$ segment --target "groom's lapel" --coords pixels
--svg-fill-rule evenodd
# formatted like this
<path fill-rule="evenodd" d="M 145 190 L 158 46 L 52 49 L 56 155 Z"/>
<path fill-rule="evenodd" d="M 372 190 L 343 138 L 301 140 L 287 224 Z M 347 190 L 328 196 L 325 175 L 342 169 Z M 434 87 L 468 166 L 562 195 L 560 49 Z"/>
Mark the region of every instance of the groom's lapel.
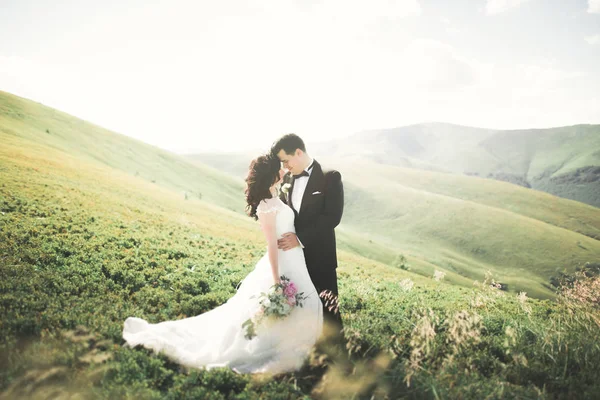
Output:
<path fill-rule="evenodd" d="M 301 208 L 299 211 L 300 214 L 307 206 L 313 193 L 318 190 L 321 185 L 324 176 L 320 164 L 314 159 L 313 167 L 302 198 Z"/>

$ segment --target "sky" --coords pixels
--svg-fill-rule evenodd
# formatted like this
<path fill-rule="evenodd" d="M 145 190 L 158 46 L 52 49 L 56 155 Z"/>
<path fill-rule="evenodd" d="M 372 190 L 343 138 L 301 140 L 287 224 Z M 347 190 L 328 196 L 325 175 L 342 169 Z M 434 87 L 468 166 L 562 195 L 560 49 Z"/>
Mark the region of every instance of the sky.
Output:
<path fill-rule="evenodd" d="M 218 1 L 196 0 L 103 0 L 0 0 L 0 90 L 38 101 L 101 126 L 163 148 L 180 153 L 268 149 L 273 140 L 285 133 L 296 132 L 308 142 L 345 137 L 362 130 L 398 127 L 421 122 L 444 122 L 494 129 L 544 128 L 600 121 L 600 0 L 222 0 Z"/>

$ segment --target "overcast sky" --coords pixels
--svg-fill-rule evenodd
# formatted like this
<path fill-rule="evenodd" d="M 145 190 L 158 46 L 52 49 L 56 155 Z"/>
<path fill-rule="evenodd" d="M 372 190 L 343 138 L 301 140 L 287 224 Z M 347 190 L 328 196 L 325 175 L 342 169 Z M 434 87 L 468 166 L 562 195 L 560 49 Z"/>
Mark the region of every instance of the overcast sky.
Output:
<path fill-rule="evenodd" d="M 560 126 L 581 123 L 600 123 L 600 0 L 271 0 L 172 0 L 166 1 L 0 0 L 0 90 L 30 98 L 113 130 L 173 151 L 197 151 L 265 149 L 282 133 L 296 132 L 309 141 L 345 136 L 364 129 L 390 128 L 414 123 L 436 121 L 499 129 Z"/>

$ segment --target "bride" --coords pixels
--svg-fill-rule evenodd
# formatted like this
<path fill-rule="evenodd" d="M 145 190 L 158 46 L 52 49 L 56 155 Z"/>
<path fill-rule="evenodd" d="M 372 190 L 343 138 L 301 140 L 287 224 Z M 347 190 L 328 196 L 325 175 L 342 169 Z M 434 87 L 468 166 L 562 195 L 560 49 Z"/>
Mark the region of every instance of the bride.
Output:
<path fill-rule="evenodd" d="M 258 220 L 267 243 L 267 252 L 242 282 L 235 295 L 224 304 L 212 310 L 194 317 L 152 324 L 141 318 L 130 317 L 125 320 L 123 334 L 127 346 L 133 347 L 141 345 L 158 353 L 163 353 L 174 361 L 186 366 L 200 368 L 228 367 L 239 373 L 280 373 L 298 370 L 321 334 L 323 322 L 322 304 L 308 273 L 302 248 L 297 247 L 287 251 L 278 250 L 277 241 L 285 233 L 294 231 L 294 211 L 279 199 L 278 193 L 284 172 L 280 167 L 280 161 L 275 157 L 267 155 L 256 158 L 251 162 L 247 178 L 246 198 L 248 215 Z M 257 336 L 250 340 L 246 339 L 242 324 L 257 313 L 259 306 L 258 295 L 280 281 L 282 274 L 290 279 L 306 297 L 302 307 L 295 307 L 287 317 L 259 325 L 256 332 Z"/>

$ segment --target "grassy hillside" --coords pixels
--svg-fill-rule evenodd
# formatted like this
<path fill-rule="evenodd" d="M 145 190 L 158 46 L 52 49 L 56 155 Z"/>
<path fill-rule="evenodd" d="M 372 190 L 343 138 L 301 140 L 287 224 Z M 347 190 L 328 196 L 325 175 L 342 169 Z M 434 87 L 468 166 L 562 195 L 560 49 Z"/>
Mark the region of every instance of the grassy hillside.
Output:
<path fill-rule="evenodd" d="M 461 198 L 460 191 L 467 192 L 463 197 L 469 197 L 468 186 L 449 187 L 447 193 L 438 193 L 412 185 L 410 178 L 420 178 L 424 171 L 419 171 L 374 167 L 370 170 L 363 166 L 343 167 L 344 174 L 354 186 L 348 185 L 345 223 L 353 227 L 364 235 L 372 235 L 383 245 L 407 256 L 421 258 L 438 267 L 471 280 L 481 279 L 487 270 L 493 270 L 511 290 L 524 290 L 536 296 L 545 297 L 551 295 L 548 285 L 551 278 L 565 269 L 572 272 L 578 266 L 600 259 L 600 241 L 565 228 L 539 220 L 551 213 L 551 222 L 579 227 L 590 234 L 596 234 L 598 213 L 595 208 L 581 204 L 590 210 L 581 209 L 580 219 L 575 218 L 579 204 L 574 202 L 573 213 L 569 213 L 568 201 L 545 195 L 553 200 L 551 205 L 535 207 L 536 203 L 527 199 L 526 194 L 514 194 L 515 189 L 528 192 L 512 185 L 489 181 L 493 186 L 504 186 L 504 192 L 495 187 L 487 197 L 488 201 L 509 204 L 512 195 L 524 201 L 512 203 L 515 209 L 521 207 L 520 211 L 507 210 L 510 206 L 490 205 L 484 200 L 474 201 Z M 447 179 L 455 176 L 434 176 L 434 179 Z M 482 196 L 481 188 L 471 193 Z M 586 211 L 591 218 L 585 219 Z M 415 266 L 414 271 L 422 270 Z M 425 269 L 427 275 L 431 270 Z"/>
<path fill-rule="evenodd" d="M 331 354 L 315 352 L 300 372 L 272 377 L 237 375 L 227 369 L 189 370 L 141 348 L 133 349 L 122 347 L 121 326 L 127 316 L 138 316 L 154 322 L 197 315 L 225 302 L 265 250 L 256 222 L 240 214 L 206 201 L 210 196 L 183 198 L 179 187 L 174 190 L 88 156 L 93 150 L 76 152 L 24 135 L 3 116 L 0 152 L 0 370 L 0 399 L 78 398 L 83 399 L 210 399 L 399 398 L 422 399 L 455 398 L 589 398 L 600 390 L 596 365 L 600 355 L 597 343 L 599 315 L 597 309 L 563 294 L 558 302 L 535 300 L 498 291 L 487 276 L 475 286 L 461 287 L 414 274 L 403 269 L 403 259 L 396 257 L 393 267 L 341 250 L 339 271 L 342 311 L 346 328 L 347 358 L 333 359 Z M 380 257 L 392 257 L 396 253 L 349 230 L 341 231 L 343 245 L 358 253 L 371 251 Z M 426 268 L 428 262 L 415 256 L 409 263 Z M 174 171 L 161 171 L 165 177 Z"/>
<path fill-rule="evenodd" d="M 544 175 L 539 179 L 532 182 L 535 189 L 544 191 L 558 196 L 575 200 L 600 208 L 600 166 L 587 166 L 559 175 L 549 177 Z"/>
<path fill-rule="evenodd" d="M 0 91 L 0 138 L 3 144 L 19 147 L 32 147 L 44 151 L 48 148 L 58 150 L 95 165 L 110 167 L 149 182 L 180 192 L 183 197 L 186 192 L 189 197 L 200 198 L 240 212 L 244 209 L 243 198 L 240 194 L 243 190 L 242 182 L 206 165 L 193 165 L 186 159 L 136 140 L 107 130 L 40 104 Z"/>
<path fill-rule="evenodd" d="M 354 182 L 365 184 L 372 183 L 371 192 L 377 187 L 391 183 L 399 184 L 417 190 L 504 210 L 582 234 L 600 240 L 600 212 L 597 208 L 581 203 L 559 198 L 543 192 L 528 189 L 497 181 L 460 175 L 439 173 L 371 164 L 348 163 L 341 159 L 329 159 L 329 163 L 337 166 Z"/>

